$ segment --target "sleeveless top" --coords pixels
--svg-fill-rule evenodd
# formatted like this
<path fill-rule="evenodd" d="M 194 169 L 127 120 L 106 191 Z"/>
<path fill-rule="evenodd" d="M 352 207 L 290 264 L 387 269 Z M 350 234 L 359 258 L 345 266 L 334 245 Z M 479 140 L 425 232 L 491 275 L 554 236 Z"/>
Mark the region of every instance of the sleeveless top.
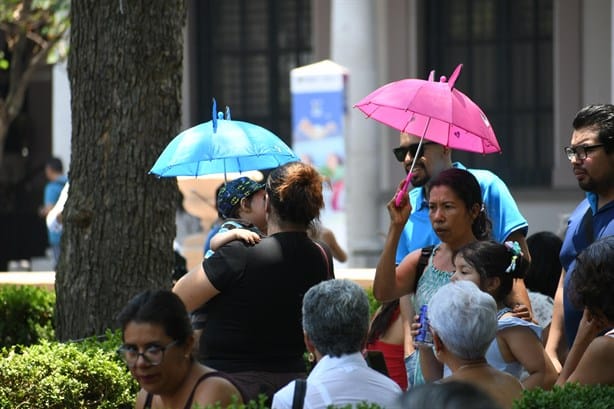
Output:
<path fill-rule="evenodd" d="M 416 286 L 416 291 L 413 298 L 414 307 L 415 311 L 420 311 L 420 307 L 425 304 L 428 304 L 436 291 L 441 287 L 449 282 L 454 272 L 448 272 L 437 269 L 433 264 L 433 259 L 440 246 L 438 245 L 434 247 L 426 267 Z"/>
<path fill-rule="evenodd" d="M 510 362 L 506 362 L 503 358 L 497 342 L 497 337 L 491 343 L 485 355 L 488 364 L 499 370 L 506 372 L 519 379 L 520 379 L 524 369 L 518 361 Z M 509 307 L 499 310 L 497 314 L 498 324 L 497 332 L 509 328 L 519 326 L 527 327 L 533 331 L 537 339 L 541 341 L 541 336 L 542 328 L 538 325 L 513 316 L 501 318 L 504 314 L 511 311 Z"/>
<path fill-rule="evenodd" d="M 192 390 L 184 407 L 184 409 L 191 409 L 192 406 L 192 402 L 196 389 L 200 383 L 210 377 L 219 377 L 227 380 L 232 383 L 239 392 L 242 399 L 244 395 L 243 392 L 230 376 L 222 372 L 208 372 L 210 373 L 203 374 L 196 382 Z M 144 404 L 143 409 L 151 409 L 151 406 L 153 398 L 153 394 L 147 392 L 146 400 Z"/>
<path fill-rule="evenodd" d="M 413 297 L 413 302 L 415 311 L 420 311 L 421 306 L 429 303 L 432 297 L 437 290 L 449 282 L 454 272 L 448 272 L 440 270 L 433 265 L 433 261 L 435 254 L 439 249 L 439 245 L 435 246 L 425 269 L 416 286 L 416 291 Z M 406 360 L 407 373 L 409 386 L 417 385 L 425 383 L 419 360 L 419 349 L 416 349 Z"/>

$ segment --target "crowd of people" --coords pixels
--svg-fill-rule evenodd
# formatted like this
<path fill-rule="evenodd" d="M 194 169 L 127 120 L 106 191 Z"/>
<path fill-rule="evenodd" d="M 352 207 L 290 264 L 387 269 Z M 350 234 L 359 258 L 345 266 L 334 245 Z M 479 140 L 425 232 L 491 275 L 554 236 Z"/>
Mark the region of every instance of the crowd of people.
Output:
<path fill-rule="evenodd" d="M 137 397 L 136 408 L 175 408 L 263 399 L 272 408 L 317 408 L 372 403 L 384 408 L 441 407 L 510 408 L 526 389 L 548 389 L 569 382 L 614 385 L 614 278 L 611 267 L 614 262 L 614 105 L 590 105 L 577 112 L 570 146 L 564 148 L 579 186 L 587 195 L 571 215 L 563 240 L 545 231 L 527 237 L 529 227 L 504 182 L 490 171 L 470 169 L 451 161 L 451 149 L 403 132 L 394 154 L 408 172 L 412 161 L 411 191 L 397 200 L 401 187 L 387 205 L 390 225 L 373 279 L 373 294 L 382 305 L 371 318 L 366 290 L 350 280 L 335 279 L 333 257 L 346 257 L 324 241 L 325 228 L 316 225 L 324 205 L 321 174 L 309 164 L 293 161 L 271 171 L 262 184 L 243 177 L 226 183 L 218 192 L 218 209 L 223 222 L 200 266 L 178 279 L 171 290 L 147 291 L 136 296 L 119 315 L 124 343 L 118 352 L 142 388 Z M 384 370 L 371 368 L 366 358 L 369 350 L 383 354 Z M 196 334 L 189 316 L 203 314 Z M 416 336 L 427 331 L 433 341 L 415 343 Z M 415 314 L 426 306 L 427 318 Z"/>

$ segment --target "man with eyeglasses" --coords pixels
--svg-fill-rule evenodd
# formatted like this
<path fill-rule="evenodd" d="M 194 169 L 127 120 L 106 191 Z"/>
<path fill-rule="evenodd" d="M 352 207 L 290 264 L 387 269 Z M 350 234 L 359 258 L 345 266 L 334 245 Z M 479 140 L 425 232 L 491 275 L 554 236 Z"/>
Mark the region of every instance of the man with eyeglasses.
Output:
<path fill-rule="evenodd" d="M 570 216 L 560 256 L 563 269 L 556 294 L 550 331 L 546 346 L 546 351 L 560 372 L 561 366 L 556 351 L 564 333 L 567 345 L 570 348 L 574 341 L 584 311 L 573 306 L 573 289 L 569 287 L 570 278 L 573 274 L 577 256 L 594 241 L 614 234 L 614 104 L 587 105 L 577 113 L 572 123 L 573 129 L 570 146 L 565 147 L 564 151 L 571 163 L 572 170 L 578 182 L 579 187 L 586 192 L 586 197 L 576 208 Z"/>

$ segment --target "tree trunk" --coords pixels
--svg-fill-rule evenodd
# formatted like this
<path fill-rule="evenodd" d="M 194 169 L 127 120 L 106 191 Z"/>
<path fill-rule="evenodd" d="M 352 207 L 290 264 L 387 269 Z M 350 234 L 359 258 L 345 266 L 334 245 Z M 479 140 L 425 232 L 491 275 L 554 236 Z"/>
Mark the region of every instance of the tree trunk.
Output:
<path fill-rule="evenodd" d="M 140 291 L 150 288 L 170 287 L 173 258 L 172 241 L 175 235 L 175 213 L 178 193 L 175 179 L 158 179 L 147 173 L 166 145 L 179 131 L 181 115 L 182 31 L 185 18 L 185 6 L 183 0 L 123 0 L 115 1 L 81 0 L 72 2 L 71 49 L 67 66 L 71 85 L 72 143 L 69 197 L 63 213 L 64 227 L 61 256 L 56 275 L 56 332 L 60 341 L 104 333 L 107 328 L 116 328 L 115 317 L 128 300 Z"/>

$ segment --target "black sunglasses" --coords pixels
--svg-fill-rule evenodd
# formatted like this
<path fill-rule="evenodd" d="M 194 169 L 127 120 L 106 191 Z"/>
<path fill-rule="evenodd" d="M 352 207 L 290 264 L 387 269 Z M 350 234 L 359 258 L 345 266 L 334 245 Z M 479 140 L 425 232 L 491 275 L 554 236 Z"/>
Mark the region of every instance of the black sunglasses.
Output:
<path fill-rule="evenodd" d="M 416 154 L 418 149 L 419 143 L 415 143 L 405 146 L 400 146 L 393 149 L 393 153 L 398 162 L 404 162 L 406 156 L 409 152 L 412 157 L 416 157 Z M 435 144 L 432 142 L 422 142 L 422 147 L 419 155 L 417 156 L 419 157 L 423 156 L 424 152 L 424 146 L 429 145 Z"/>

